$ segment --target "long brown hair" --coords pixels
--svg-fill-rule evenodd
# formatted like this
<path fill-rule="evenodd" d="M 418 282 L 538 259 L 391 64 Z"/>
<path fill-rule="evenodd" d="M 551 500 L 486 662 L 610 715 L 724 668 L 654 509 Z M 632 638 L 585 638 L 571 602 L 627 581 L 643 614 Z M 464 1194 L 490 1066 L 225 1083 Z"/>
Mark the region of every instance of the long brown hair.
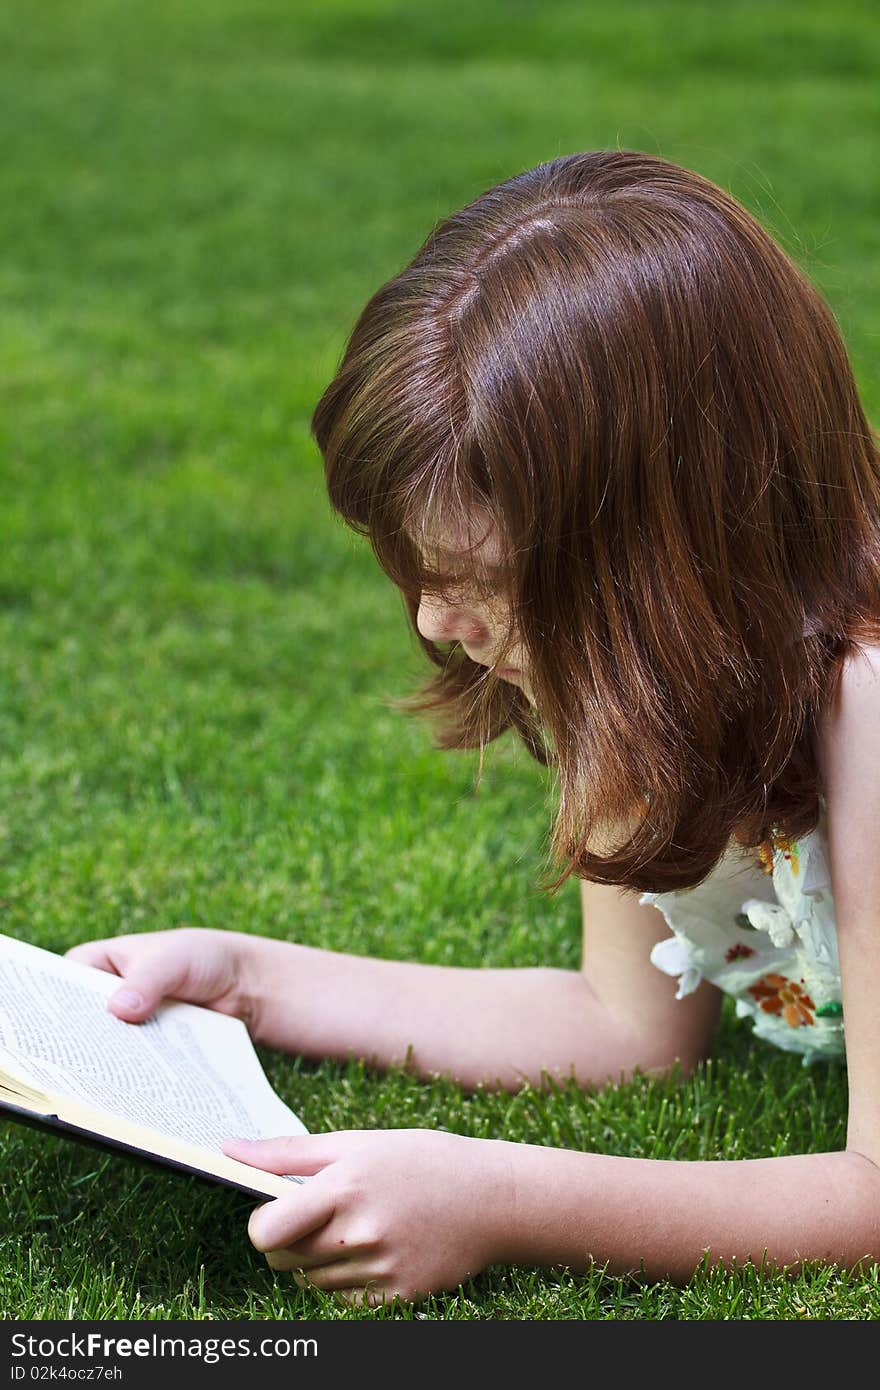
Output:
<path fill-rule="evenodd" d="M 381 566 L 402 591 L 413 627 L 421 593 L 461 581 L 432 567 L 418 538 L 435 522 L 466 527 L 486 515 L 503 541 L 505 599 L 528 660 L 535 705 L 454 648 L 418 639 L 438 672 L 406 706 L 435 718 L 442 748 L 482 746 L 511 726 L 558 780 L 558 810 L 550 850 L 561 871 L 550 892 L 571 873 L 596 882 L 653 892 L 695 886 L 711 872 L 734 837 L 754 848 L 771 836 L 798 838 L 818 825 L 821 792 L 814 743 L 817 720 L 858 637 L 880 639 L 880 449 L 860 403 L 848 355 L 832 313 L 805 273 L 737 200 L 697 173 L 637 150 L 595 150 L 557 158 L 494 186 L 435 227 L 410 263 L 370 297 L 350 335 L 337 372 L 311 419 L 333 505 L 350 526 L 369 536 Z M 598 829 L 626 825 L 624 844 L 596 852 Z"/>

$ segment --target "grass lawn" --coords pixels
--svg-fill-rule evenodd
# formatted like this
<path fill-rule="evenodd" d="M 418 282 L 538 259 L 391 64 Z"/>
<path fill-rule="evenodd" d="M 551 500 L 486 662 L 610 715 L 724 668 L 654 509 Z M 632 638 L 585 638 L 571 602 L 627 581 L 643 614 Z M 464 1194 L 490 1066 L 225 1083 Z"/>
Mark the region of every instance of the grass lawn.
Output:
<path fill-rule="evenodd" d="M 650 0 L 433 7 L 387 0 L 159 0 L 145 7 L 128 0 L 7 0 L 0 11 L 5 158 L 0 165 L 0 365 L 5 405 L 0 422 L 0 930 L 61 952 L 79 939 L 186 924 L 238 929 L 352 951 L 454 964 L 576 966 L 580 936 L 576 883 L 551 899 L 539 892 L 552 802 L 544 773 L 507 739 L 494 747 L 475 795 L 476 756 L 434 752 L 427 729 L 385 705 L 411 688 L 421 667 L 397 597 L 362 544 L 331 518 L 307 421 L 362 303 L 414 253 L 434 221 L 501 179 L 560 153 L 610 145 L 649 150 L 701 171 L 743 200 L 819 283 L 840 320 L 872 420 L 880 408 L 880 199 L 870 168 L 880 125 L 880 35 L 870 3 Z M 10 1318 L 412 1318 L 412 1308 L 356 1312 L 273 1273 L 246 1239 L 247 1204 L 234 1193 L 125 1163 L 27 1130 L 2 1125 L 0 1315 Z M 716 1058 L 688 1083 L 642 1080 L 592 1096 L 569 1090 L 466 1096 L 454 1085 L 260 1053 L 273 1084 L 312 1129 L 416 1125 L 615 1153 L 676 1158 L 732 1158 L 833 1149 L 845 1138 L 845 1072 L 767 1048 L 725 1013 Z M 685 1288 L 555 1270 L 495 1269 L 417 1311 L 443 1319 L 867 1318 L 880 1313 L 877 1273 L 821 1269 L 792 1278 L 746 1270 L 698 1273 Z"/>

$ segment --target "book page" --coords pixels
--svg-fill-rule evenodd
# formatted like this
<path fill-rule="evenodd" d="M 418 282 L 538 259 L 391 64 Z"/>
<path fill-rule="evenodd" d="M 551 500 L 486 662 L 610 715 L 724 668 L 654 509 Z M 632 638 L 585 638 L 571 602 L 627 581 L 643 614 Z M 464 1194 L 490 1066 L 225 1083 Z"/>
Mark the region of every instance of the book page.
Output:
<path fill-rule="evenodd" d="M 242 1020 L 178 1001 L 165 1001 L 147 1023 L 128 1024 L 107 1011 L 106 998 L 120 986 L 119 977 L 0 935 L 0 1066 L 11 1075 L 48 1092 L 67 1095 L 142 1126 L 219 1153 L 222 1140 L 235 1135 L 254 1138 L 307 1133 L 305 1126 L 271 1089 Z"/>

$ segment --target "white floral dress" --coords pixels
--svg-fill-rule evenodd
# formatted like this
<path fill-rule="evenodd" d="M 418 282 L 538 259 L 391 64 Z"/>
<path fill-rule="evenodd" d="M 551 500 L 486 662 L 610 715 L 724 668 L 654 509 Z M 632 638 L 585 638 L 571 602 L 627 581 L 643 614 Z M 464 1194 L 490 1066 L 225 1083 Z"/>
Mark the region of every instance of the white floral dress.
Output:
<path fill-rule="evenodd" d="M 845 1052 L 837 937 L 827 850 L 827 810 L 820 796 L 820 819 L 815 831 L 795 842 L 777 839 L 772 855 L 769 846 L 758 852 L 733 844 L 708 879 L 694 888 L 641 895 L 639 904 L 653 904 L 662 911 L 673 934 L 651 950 L 652 964 L 679 980 L 677 998 L 690 994 L 704 977 L 735 998 L 737 1016 L 751 1018 L 756 1035 L 785 1049 L 803 1054 L 805 1064 L 819 1057 L 843 1057 Z"/>

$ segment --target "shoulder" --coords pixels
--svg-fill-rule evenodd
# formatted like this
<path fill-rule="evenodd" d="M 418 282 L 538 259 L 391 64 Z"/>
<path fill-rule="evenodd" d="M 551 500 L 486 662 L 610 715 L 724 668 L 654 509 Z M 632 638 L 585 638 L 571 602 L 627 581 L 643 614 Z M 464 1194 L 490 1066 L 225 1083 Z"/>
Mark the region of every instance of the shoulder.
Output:
<path fill-rule="evenodd" d="M 857 645 L 855 651 L 844 661 L 843 680 L 860 688 L 865 684 L 880 679 L 880 646 L 863 643 Z"/>
<path fill-rule="evenodd" d="M 860 645 L 846 658 L 832 698 L 818 721 L 816 735 L 816 754 L 822 782 L 837 781 L 852 764 L 862 760 L 861 778 L 874 755 L 880 756 L 880 646 Z M 880 761 L 873 764 L 880 775 Z"/>
<path fill-rule="evenodd" d="M 869 1155 L 875 1162 L 880 1161 L 880 1111 L 875 1100 L 880 1091 L 880 647 L 860 647 L 846 661 L 839 682 L 817 730 L 817 759 L 826 802 L 829 865 L 839 948 L 850 1097 L 849 1146 Z"/>
<path fill-rule="evenodd" d="M 838 872 L 832 877 L 854 881 L 840 884 L 846 898 L 858 892 L 864 902 L 866 894 L 875 889 L 880 903 L 880 647 L 860 646 L 847 658 L 832 697 L 816 726 L 816 754 L 820 784 L 826 804 L 830 853 Z"/>

